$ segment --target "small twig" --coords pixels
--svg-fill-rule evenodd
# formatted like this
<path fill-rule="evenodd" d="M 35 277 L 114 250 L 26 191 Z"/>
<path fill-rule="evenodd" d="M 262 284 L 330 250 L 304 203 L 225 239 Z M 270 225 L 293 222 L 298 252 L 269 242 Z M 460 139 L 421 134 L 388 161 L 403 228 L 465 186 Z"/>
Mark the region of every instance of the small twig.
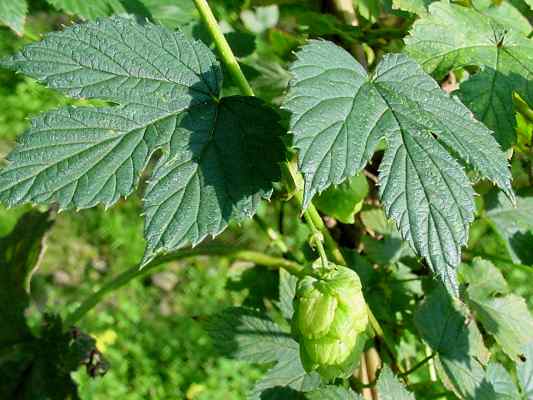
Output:
<path fill-rule="evenodd" d="M 363 169 L 363 173 L 365 176 L 376 184 L 377 184 L 379 180 L 377 176 L 365 169 Z"/>
<path fill-rule="evenodd" d="M 436 353 L 433 353 L 428 356 L 413 366 L 413 367 L 406 371 L 400 374 L 399 373 L 399 377 L 405 377 L 414 372 L 426 363 L 431 360 L 436 356 Z"/>
<path fill-rule="evenodd" d="M 162 256 L 157 258 L 142 269 L 137 265 L 130 268 L 115 277 L 83 301 L 79 307 L 71 314 L 65 318 L 65 328 L 68 329 L 73 326 L 108 295 L 118 289 L 130 282 L 131 280 L 151 274 L 159 267 L 166 263 L 196 256 L 223 256 L 230 257 L 244 261 L 250 261 L 260 265 L 272 268 L 284 268 L 293 275 L 300 276 L 303 272 L 303 267 L 295 262 L 282 258 L 270 256 L 260 252 L 253 251 L 237 248 L 225 245 L 207 245 L 192 249 L 182 250 Z"/>

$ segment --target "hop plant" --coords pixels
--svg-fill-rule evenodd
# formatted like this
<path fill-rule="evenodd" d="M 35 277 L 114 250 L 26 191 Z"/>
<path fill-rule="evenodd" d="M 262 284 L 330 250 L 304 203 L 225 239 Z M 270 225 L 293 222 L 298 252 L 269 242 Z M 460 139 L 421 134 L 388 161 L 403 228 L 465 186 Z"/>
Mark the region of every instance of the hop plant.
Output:
<path fill-rule="evenodd" d="M 295 313 L 293 321 L 293 330 L 299 341 L 301 360 L 306 371 L 316 371 L 325 378 L 330 380 L 336 377 L 345 377 L 350 375 L 356 366 L 366 338 L 365 334 L 368 323 L 367 307 L 362 293 L 360 280 L 357 274 L 351 269 L 330 263 L 329 268 L 320 270 L 315 276 L 308 275 L 302 278 L 298 284 L 295 299 Z"/>

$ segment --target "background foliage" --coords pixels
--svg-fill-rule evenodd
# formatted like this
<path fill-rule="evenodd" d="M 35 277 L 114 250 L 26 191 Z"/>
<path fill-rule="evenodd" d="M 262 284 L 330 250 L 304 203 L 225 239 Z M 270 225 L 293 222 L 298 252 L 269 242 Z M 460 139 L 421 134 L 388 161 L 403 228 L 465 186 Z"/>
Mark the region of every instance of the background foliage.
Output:
<path fill-rule="evenodd" d="M 473 171 L 466 170 L 476 189 L 476 214 L 458 273 L 463 303 L 453 302 L 380 211 L 375 174 L 384 149 L 380 143 L 366 171 L 334 190 L 323 192 L 316 202 L 353 266 L 357 264 L 367 301 L 395 345 L 395 354 L 383 357 L 406 372 L 429 355 L 428 361 L 408 375 L 407 391 L 386 366 L 376 384 L 384 399 L 450 399 L 528 399 L 531 395 L 531 345 L 533 294 L 533 240 L 532 103 L 531 4 L 520 0 L 498 2 L 480 1 L 450 4 L 408 0 L 356 2 L 360 26 L 354 27 L 333 12 L 332 7 L 317 1 L 230 1 L 210 1 L 223 30 L 259 98 L 279 106 L 285 97 L 294 51 L 310 38 L 328 38 L 349 49 L 360 42 L 372 69 L 385 53 L 404 49 L 448 91 L 453 89 L 471 111 L 492 130 L 510 158 L 517 208 Z M 358 399 L 350 388 L 321 386 L 318 377 L 304 372 L 299 363 L 296 343 L 291 338 L 253 357 L 241 351 L 242 343 L 257 343 L 245 335 L 235 337 L 234 326 L 287 333 L 295 281 L 287 274 L 229 258 L 198 258 L 174 263 L 115 292 L 82 320 L 78 328 L 94 337 L 73 350 L 73 368 L 88 362 L 78 354 L 96 346 L 110 368 L 104 377 L 91 378 L 83 368 L 73 374 L 81 398 L 182 399 L 296 398 L 306 391 L 308 399 Z M 58 338 L 50 312 L 64 316 L 73 311 L 80 301 L 115 275 L 137 264 L 143 257 L 141 202 L 136 195 L 106 211 L 102 208 L 59 214 L 50 229 L 45 256 L 32 282 L 32 290 L 25 319 L 32 338 Z M 82 1 L 31 0 L 21 9 L 2 11 L 14 1 L 0 0 L 0 56 L 8 56 L 46 33 L 78 21 L 115 14 L 133 13 L 173 29 L 179 27 L 188 35 L 214 47 L 191 2 L 164 0 L 121 1 L 99 0 L 87 9 Z M 279 255 L 282 248 L 264 227 L 270 226 L 281 232 L 291 259 L 300 262 L 312 259 L 308 228 L 300 224 L 297 205 L 281 201 L 292 189 L 279 187 L 271 203 L 260 205 L 257 218 L 231 225 L 219 240 Z M 29 126 L 28 117 L 65 105 L 106 106 L 101 100 L 71 100 L 21 75 L 0 70 L 0 159 L 13 148 L 15 138 Z M 28 207 L 0 210 L 0 236 L 8 236 Z M 439 58 L 442 49 L 426 43 L 445 37 L 442 46 L 455 48 L 454 54 Z M 224 80 L 222 95 L 240 93 L 229 78 Z M 500 46 L 498 34 L 513 27 L 512 41 Z M 381 354 L 387 354 L 381 341 L 375 341 Z M 339 197 L 351 200 L 339 207 Z M 290 350 L 279 353 L 278 345 Z"/>

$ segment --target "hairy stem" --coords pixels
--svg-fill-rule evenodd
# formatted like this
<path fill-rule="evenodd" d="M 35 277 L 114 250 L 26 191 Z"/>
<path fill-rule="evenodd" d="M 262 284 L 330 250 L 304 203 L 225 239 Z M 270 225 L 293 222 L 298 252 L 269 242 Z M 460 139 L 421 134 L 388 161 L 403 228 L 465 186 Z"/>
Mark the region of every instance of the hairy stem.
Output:
<path fill-rule="evenodd" d="M 244 261 L 248 261 L 271 268 L 283 268 L 293 275 L 300 276 L 303 272 L 303 267 L 292 261 L 277 257 L 270 256 L 260 252 L 247 250 L 224 245 L 210 245 L 192 249 L 180 250 L 157 258 L 141 269 L 136 265 L 128 269 L 112 279 L 82 302 L 82 304 L 72 313 L 65 318 L 65 328 L 67 329 L 76 324 L 79 320 L 99 303 L 109 294 L 125 285 L 134 279 L 152 274 L 157 268 L 169 262 L 197 256 L 225 256 Z"/>

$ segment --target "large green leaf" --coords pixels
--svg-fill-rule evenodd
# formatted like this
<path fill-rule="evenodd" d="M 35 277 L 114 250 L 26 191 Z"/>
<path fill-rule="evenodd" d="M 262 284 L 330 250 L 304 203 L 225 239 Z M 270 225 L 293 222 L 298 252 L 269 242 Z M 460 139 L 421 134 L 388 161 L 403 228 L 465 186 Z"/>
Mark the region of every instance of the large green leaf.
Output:
<path fill-rule="evenodd" d="M 273 182 L 279 175 L 279 161 L 284 157 L 277 114 L 256 99 L 236 96 L 219 99 L 222 82 L 222 72 L 214 56 L 204 44 L 187 39 L 181 32 L 173 32 L 151 24 L 141 25 L 132 20 L 115 17 L 75 26 L 60 33 L 52 33 L 42 42 L 30 44 L 18 54 L 1 62 L 3 66 L 23 72 L 73 97 L 98 98 L 121 104 L 115 107 L 99 108 L 65 108 L 43 114 L 34 119 L 31 129 L 19 140 L 19 144 L 8 157 L 9 165 L 0 172 L 0 201 L 11 206 L 24 203 L 58 203 L 60 209 L 92 207 L 99 203 L 109 207 L 122 196 L 128 196 L 134 190 L 145 167 L 156 149 L 164 150 L 147 188 L 145 203 L 147 247 L 144 264 L 158 253 L 197 243 L 207 236 L 219 234 L 231 219 L 239 220 L 253 215 L 261 198 L 269 198 Z"/>
<path fill-rule="evenodd" d="M 514 5 L 507 1 L 495 2 L 491 0 L 472 0 L 471 3 L 473 8 L 504 26 L 508 26 L 527 35 L 531 32 L 531 25 L 528 20 Z M 427 17 L 429 13 L 428 6 L 438 0 L 393 0 L 393 8 L 404 10 L 417 14 L 420 16 Z"/>
<path fill-rule="evenodd" d="M 486 381 L 483 366 L 488 362 L 488 352 L 484 345 L 481 335 L 474 321 L 467 317 L 466 307 L 456 299 L 450 297 L 442 287 L 437 287 L 422 304 L 415 314 L 415 324 L 422 337 L 437 354 L 436 364 L 438 372 L 445 385 L 456 393 L 459 398 L 472 400 L 481 399 L 491 399 L 495 392 L 490 383 Z"/>
<path fill-rule="evenodd" d="M 461 84 L 459 94 L 463 101 L 481 121 L 494 131 L 498 142 L 506 149 L 515 142 L 515 125 L 511 93 L 515 91 L 529 103 L 533 103 L 533 87 L 529 83 L 533 78 L 533 42 L 512 27 L 503 27 L 494 20 L 473 9 L 440 2 L 430 5 L 430 15 L 419 20 L 415 23 L 410 36 L 406 40 L 406 52 L 423 66 L 425 71 L 432 73 L 440 79 L 451 70 L 465 66 L 479 66 L 482 70 Z"/>
<path fill-rule="evenodd" d="M 533 197 L 518 197 L 516 200 L 516 207 L 512 204 L 503 196 L 495 196 L 490 198 L 487 205 L 488 209 L 486 215 L 493 224 L 494 228 L 504 241 L 512 261 L 518 264 L 533 265 L 533 254 L 531 250 L 531 243 L 533 243 Z"/>
<path fill-rule="evenodd" d="M 521 297 L 511 293 L 511 289 L 507 285 L 500 271 L 491 262 L 480 259 L 475 259 L 472 265 L 465 265 L 461 270 L 466 281 L 469 285 L 467 289 L 468 297 L 468 303 L 487 332 L 493 335 L 504 351 L 512 360 L 517 360 L 523 347 L 530 341 L 533 330 L 533 317 L 527 307 L 525 300 Z"/>
<path fill-rule="evenodd" d="M 388 144 L 380 169 L 380 194 L 389 217 L 395 220 L 402 234 L 451 288 L 455 286 L 455 269 L 460 260 L 460 248 L 467 241 L 469 223 L 474 218 L 473 189 L 459 162 L 449 153 L 449 149 L 503 189 L 512 197 L 509 172 L 505 156 L 487 128 L 475 120 L 466 107 L 440 89 L 437 83 L 406 55 L 387 54 L 370 76 L 347 51 L 329 42 L 313 41 L 297 53 L 298 60 L 290 67 L 294 77 L 284 106 L 291 112 L 290 129 L 294 136 L 294 145 L 299 151 L 299 166 L 305 177 L 304 204 L 305 208 L 315 194 L 354 175 L 364 167 L 381 139 L 385 138 Z"/>
<path fill-rule="evenodd" d="M 28 11 L 28 6 L 26 0 L 0 0 L 0 24 L 6 25 L 14 31 L 19 35 L 22 35 L 24 31 L 24 26 L 26 15 Z"/>

